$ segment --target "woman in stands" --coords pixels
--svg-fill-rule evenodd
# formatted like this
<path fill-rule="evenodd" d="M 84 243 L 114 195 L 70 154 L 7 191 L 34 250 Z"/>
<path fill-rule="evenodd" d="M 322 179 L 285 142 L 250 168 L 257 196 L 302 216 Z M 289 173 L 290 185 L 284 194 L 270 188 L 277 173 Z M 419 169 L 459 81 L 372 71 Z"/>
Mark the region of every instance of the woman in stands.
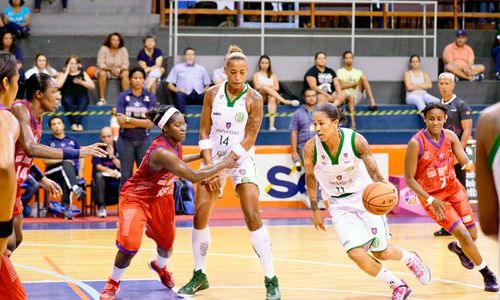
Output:
<path fill-rule="evenodd" d="M 254 146 L 263 118 L 263 103 L 262 96 L 245 82 L 248 72 L 248 62 L 240 47 L 233 46 L 228 49 L 228 54 L 225 64 L 225 72 L 229 79 L 220 85 L 209 88 L 205 94 L 200 120 L 200 139 L 199 144 L 204 166 L 209 166 L 220 161 L 227 156 L 238 158 L 238 167 L 224 172 L 198 185 L 196 197 L 196 208 L 193 226 L 192 239 L 192 245 L 195 266 L 192 279 L 178 291 L 178 294 L 192 296 L 198 291 L 207 289 L 209 285 L 205 271 L 206 257 L 210 241 L 210 232 L 208 223 L 212 209 L 225 184 L 227 177 L 230 177 L 240 200 L 247 227 L 251 232 L 252 245 L 263 266 L 265 273 L 266 299 L 280 299 L 278 283 L 273 264 L 270 235 L 261 220 L 259 209 L 259 190 L 257 184 Z"/>
<path fill-rule="evenodd" d="M 18 91 L 16 99 L 23 99 L 25 91 L 24 84 L 26 78 L 24 73 L 23 66 L 24 61 L 22 53 L 20 49 L 16 44 L 13 34 L 9 32 L 1 32 L 0 35 L 1 46 L 0 49 L 12 53 L 16 58 L 18 71 L 19 71 Z"/>
<path fill-rule="evenodd" d="M 19 38 L 24 37 L 28 37 L 31 23 L 30 21 L 31 15 L 29 8 L 24 6 L 25 2 L 24 0 L 9 0 L 10 6 L 4 9 L 2 13 L 3 17 L 3 22 L 9 31 L 16 35 Z"/>
<path fill-rule="evenodd" d="M 86 111 L 89 103 L 88 90 L 92 90 L 95 88 L 95 84 L 87 73 L 83 71 L 79 57 L 75 55 L 70 55 L 67 59 L 65 63 L 66 66 L 63 73 L 56 79 L 62 95 L 62 104 L 66 112 L 81 112 Z M 71 131 L 83 131 L 84 129 L 82 125 L 82 115 L 71 116 L 68 116 L 71 124 Z"/>
<path fill-rule="evenodd" d="M 275 122 L 277 107 L 278 102 L 286 105 L 297 106 L 301 104 L 298 100 L 288 100 L 283 98 L 278 92 L 280 88 L 278 79 L 276 73 L 273 73 L 270 58 L 266 55 L 262 55 L 259 59 L 259 71 L 253 74 L 253 78 L 252 80 L 254 88 L 262 95 L 264 103 L 267 103 L 269 118 L 269 130 L 276 131 Z"/>
<path fill-rule="evenodd" d="M 419 55 L 412 55 L 409 61 L 410 69 L 404 73 L 404 81 L 406 92 L 406 103 L 410 105 L 415 105 L 420 112 L 424 109 L 427 104 L 432 103 L 438 103 L 440 100 L 426 91 L 432 88 L 432 83 L 428 74 L 420 69 L 420 65 L 421 63 Z"/>
<path fill-rule="evenodd" d="M 45 73 L 55 78 L 59 76 L 60 74 L 59 72 L 49 65 L 48 57 L 43 53 L 40 53 L 36 54 L 33 67 L 25 72 L 25 77 L 28 78 L 33 74 L 36 73 Z"/>
<path fill-rule="evenodd" d="M 217 174 L 225 168 L 232 168 L 237 164 L 234 156 L 227 156 L 219 162 L 196 171 L 191 170 L 186 163 L 200 158 L 199 154 L 183 157 L 182 146 L 186 133 L 186 125 L 183 115 L 173 107 L 163 107 L 158 110 L 154 109 L 147 112 L 148 119 L 162 130 L 162 134 L 153 141 L 135 175 L 127 181 L 121 190 L 119 202 L 119 226 L 116 239 L 117 252 L 112 273 L 101 293 L 100 299 L 114 299 L 119 290 L 120 278 L 139 249 L 143 233 L 146 227 L 146 235 L 155 241 L 157 246 L 157 257 L 149 261 L 149 268 L 158 273 L 162 283 L 170 289 L 175 285 L 171 274 L 167 269 L 167 263 L 173 251 L 173 244 L 175 236 L 175 207 L 173 195 L 174 191 L 174 177 L 180 177 L 196 183 Z"/>

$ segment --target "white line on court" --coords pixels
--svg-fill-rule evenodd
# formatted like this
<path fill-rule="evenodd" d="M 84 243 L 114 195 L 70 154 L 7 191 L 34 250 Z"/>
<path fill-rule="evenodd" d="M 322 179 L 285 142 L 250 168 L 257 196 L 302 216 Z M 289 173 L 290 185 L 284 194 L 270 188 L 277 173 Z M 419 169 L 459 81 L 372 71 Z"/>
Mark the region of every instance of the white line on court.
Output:
<path fill-rule="evenodd" d="M 274 257 L 274 261 L 280 261 L 292 263 L 313 264 L 311 265 L 330 266 L 359 270 L 358 266 L 353 265 L 341 264 L 328 262 L 308 260 L 288 258 L 284 258 Z M 103 246 L 81 245 L 52 244 L 42 243 L 23 243 L 23 246 L 42 247 L 72 248 L 93 249 L 117 249 L 113 246 Z M 432 281 L 438 281 L 446 283 L 458 285 L 471 288 L 483 290 L 483 286 L 475 285 L 456 281 L 432 277 Z M 209 255 L 214 256 L 230 257 L 257 260 L 258 258 L 254 255 L 249 255 L 225 253 L 209 252 Z M 397 274 L 409 277 L 414 277 L 414 274 L 402 272 L 392 271 L 393 274 Z M 175 254 L 188 254 L 192 255 L 192 251 L 182 250 L 175 250 Z M 156 248 L 149 248 L 145 247 L 140 250 L 145 251 L 156 252 Z M 89 281 L 88 279 L 83 281 Z"/>

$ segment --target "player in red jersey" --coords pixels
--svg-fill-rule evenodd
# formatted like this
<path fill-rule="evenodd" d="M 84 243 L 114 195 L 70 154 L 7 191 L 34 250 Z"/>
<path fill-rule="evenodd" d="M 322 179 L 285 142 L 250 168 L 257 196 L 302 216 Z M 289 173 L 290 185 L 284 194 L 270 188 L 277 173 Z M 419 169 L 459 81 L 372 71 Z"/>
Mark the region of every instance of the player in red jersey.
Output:
<path fill-rule="evenodd" d="M 6 252 L 6 248 L 9 237 L 13 230 L 13 215 L 12 215 L 16 193 L 16 178 L 14 154 L 15 152 L 15 144 L 19 136 L 19 124 L 16 119 L 8 110 L 14 100 L 17 93 L 19 76 L 15 57 L 11 54 L 4 51 L 0 51 L 0 179 L 0 272 L 0 300 L 19 300 L 26 299 L 26 294 Z"/>
<path fill-rule="evenodd" d="M 42 187 L 48 190 L 51 194 L 58 195 L 62 193 L 60 186 L 53 181 L 47 178 L 34 166 L 32 157 L 55 159 L 70 159 L 83 158 L 89 156 L 99 156 L 104 157 L 107 155 L 105 151 L 99 147 L 106 144 L 98 143 L 85 147 L 80 150 L 66 149 L 58 149 L 39 144 L 42 131 L 42 114 L 48 112 L 55 112 L 60 102 L 57 83 L 49 75 L 42 73 L 35 73 L 26 82 L 26 96 L 27 100 L 16 101 L 12 106 L 11 111 L 19 122 L 20 128 L 20 136 L 16 146 L 15 158 L 16 164 L 16 171 L 18 176 L 16 202 L 14 210 L 14 232 L 9 242 L 8 248 L 11 252 L 18 247 L 22 240 L 22 214 L 23 206 L 20 199 L 21 195 L 20 186 L 24 181 L 29 173 L 38 181 Z"/>
<path fill-rule="evenodd" d="M 430 103 L 422 111 L 426 125 L 426 129 L 420 131 L 412 137 L 408 145 L 405 160 L 405 177 L 406 183 L 419 197 L 421 203 L 429 215 L 440 225 L 454 236 L 458 240 L 451 242 L 448 246 L 449 250 L 458 255 L 463 266 L 468 269 L 476 268 L 483 276 L 486 291 L 497 292 L 499 288 L 494 274 L 487 266 L 475 243 L 477 236 L 477 229 L 469 202 L 466 190 L 456 177 L 454 169 L 455 156 L 466 172 L 474 171 L 474 164 L 468 158 L 458 138 L 454 132 L 443 128 L 447 118 L 447 108 L 441 103 Z"/>
<path fill-rule="evenodd" d="M 143 232 L 146 225 L 146 235 L 155 241 L 157 245 L 157 258 L 149 260 L 149 267 L 158 273 L 161 281 L 166 287 L 171 288 L 175 285 L 170 272 L 166 268 L 167 262 L 172 253 L 175 234 L 175 206 L 173 196 L 174 189 L 173 178 L 178 176 L 193 182 L 198 182 L 217 174 L 225 168 L 233 168 L 236 164 L 234 157 L 227 157 L 219 163 L 194 171 L 189 168 L 186 163 L 200 158 L 199 154 L 183 157 L 181 142 L 185 139 L 186 131 L 186 125 L 183 115 L 173 107 L 165 107 L 158 110 L 152 109 L 147 113 L 147 117 L 156 125 L 162 129 L 162 134 L 153 141 L 135 175 L 126 181 L 120 193 L 119 208 L 119 224 L 116 241 L 118 251 L 116 255 L 113 271 L 102 291 L 99 299 L 114 299 L 119 287 L 121 277 L 140 247 Z"/>

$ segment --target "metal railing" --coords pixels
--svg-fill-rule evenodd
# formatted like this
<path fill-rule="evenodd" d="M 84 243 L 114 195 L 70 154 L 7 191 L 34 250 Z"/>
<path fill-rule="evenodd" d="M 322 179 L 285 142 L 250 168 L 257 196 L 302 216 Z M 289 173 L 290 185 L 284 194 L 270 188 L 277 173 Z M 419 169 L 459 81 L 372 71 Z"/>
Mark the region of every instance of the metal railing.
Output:
<path fill-rule="evenodd" d="M 427 39 L 432 39 L 432 56 L 436 58 L 437 32 L 437 1 L 384 0 L 357 0 L 353 1 L 345 0 L 309 0 L 291 1 L 294 2 L 310 4 L 312 8 L 316 4 L 351 4 L 351 9 L 349 12 L 345 11 L 314 11 L 312 15 L 307 11 L 273 11 L 265 10 L 265 3 L 275 3 L 292 2 L 288 0 L 246 0 L 243 2 L 250 2 L 261 3 L 261 10 L 225 9 L 221 10 L 192 8 L 190 9 L 179 9 L 179 4 L 177 0 L 169 1 L 170 5 L 168 9 L 169 15 L 169 56 L 177 57 L 178 53 L 178 41 L 179 37 L 210 37 L 211 35 L 207 33 L 195 33 L 179 32 L 179 13 L 195 14 L 228 15 L 244 15 L 253 16 L 260 15 L 260 33 L 219 33 L 218 36 L 223 37 L 247 37 L 260 38 L 260 46 L 261 54 L 265 54 L 265 38 L 279 37 L 296 38 L 347 38 L 351 40 L 351 51 L 355 52 L 357 38 L 369 38 L 384 39 L 391 38 L 422 39 L 423 43 L 422 57 L 426 57 L 427 49 Z M 286 34 L 266 33 L 265 16 L 307 16 L 311 15 L 311 21 L 317 16 L 346 16 L 351 17 L 351 27 L 350 34 L 310 34 L 292 33 Z M 423 25 L 422 34 L 409 35 L 379 34 L 356 34 L 356 17 L 364 17 L 382 17 L 385 25 L 388 17 L 415 16 L 422 17 L 423 21 Z M 399 4 L 411 4 L 421 6 L 422 12 L 387 11 L 387 4 L 393 7 Z M 377 4 L 381 4 L 384 8 L 382 12 L 370 11 L 360 11 L 356 9 L 356 5 L 361 4 Z M 427 34 L 426 20 L 429 16 L 434 18 L 432 34 Z M 433 6 L 431 12 L 428 12 L 427 6 Z M 234 2 L 242 2 L 244 1 L 231 0 Z"/>

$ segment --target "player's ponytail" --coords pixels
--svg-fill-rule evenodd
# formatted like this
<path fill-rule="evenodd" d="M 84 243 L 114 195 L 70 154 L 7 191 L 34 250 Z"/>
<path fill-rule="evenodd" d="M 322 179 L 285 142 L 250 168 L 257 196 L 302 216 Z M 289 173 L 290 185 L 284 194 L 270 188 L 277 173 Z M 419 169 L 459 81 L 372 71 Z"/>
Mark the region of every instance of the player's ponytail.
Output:
<path fill-rule="evenodd" d="M 247 58 L 240 47 L 236 45 L 230 45 L 228 48 L 226 55 L 226 60 L 225 64 L 226 66 L 228 65 L 230 61 L 237 60 L 243 60 L 247 62 L 248 62 Z"/>
<path fill-rule="evenodd" d="M 147 111 L 146 113 L 146 117 L 157 126 L 161 129 L 163 129 L 163 127 L 168 126 L 172 120 L 172 116 L 177 113 L 180 113 L 175 107 L 171 106 L 163 106 L 159 108 L 153 108 Z"/>

